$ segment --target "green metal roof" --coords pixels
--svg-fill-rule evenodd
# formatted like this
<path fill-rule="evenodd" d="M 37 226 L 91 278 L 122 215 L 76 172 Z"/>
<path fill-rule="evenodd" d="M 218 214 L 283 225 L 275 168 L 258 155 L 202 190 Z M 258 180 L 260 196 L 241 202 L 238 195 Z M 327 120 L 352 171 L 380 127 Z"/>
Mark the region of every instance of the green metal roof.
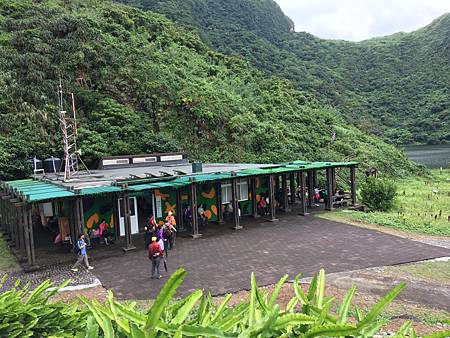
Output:
<path fill-rule="evenodd" d="M 138 182 L 140 184 L 128 185 L 128 190 L 132 192 L 139 192 L 162 188 L 180 188 L 191 184 L 192 182 L 201 183 L 213 181 L 222 181 L 231 179 L 235 177 L 247 177 L 252 176 L 274 174 L 321 169 L 333 167 L 344 167 L 355 166 L 359 162 L 322 162 L 292 161 L 294 162 L 284 163 L 274 167 L 259 168 L 238 170 L 233 173 L 232 171 L 216 173 L 199 173 L 171 178 L 162 178 L 161 181 L 154 182 L 142 183 L 143 180 L 129 181 L 129 183 Z M 120 186 L 102 186 L 83 188 L 75 192 L 68 189 L 64 186 L 45 181 L 33 179 L 22 179 L 24 180 L 7 181 L 2 183 L 3 188 L 13 192 L 18 196 L 29 202 L 37 202 L 61 198 L 68 198 L 78 196 L 88 196 L 102 194 L 119 193 L 124 189 Z"/>
<path fill-rule="evenodd" d="M 81 189 L 77 191 L 77 195 L 85 196 L 101 194 L 115 193 L 123 191 L 122 190 L 122 188 L 117 186 L 100 186 L 96 187 L 92 187 Z"/>
<path fill-rule="evenodd" d="M 11 191 L 17 196 L 22 198 L 28 202 L 33 202 L 44 201 L 59 198 L 64 198 L 76 196 L 73 192 L 61 186 L 56 185 L 45 181 L 30 179 L 24 179 L 26 180 L 8 181 L 3 183 L 3 187 L 7 190 Z"/>

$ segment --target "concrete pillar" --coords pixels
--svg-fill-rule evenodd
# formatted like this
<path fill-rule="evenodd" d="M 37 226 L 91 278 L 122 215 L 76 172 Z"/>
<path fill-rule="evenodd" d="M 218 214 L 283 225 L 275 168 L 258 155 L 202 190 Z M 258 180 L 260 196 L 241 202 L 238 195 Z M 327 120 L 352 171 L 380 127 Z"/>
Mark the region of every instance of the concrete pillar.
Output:
<path fill-rule="evenodd" d="M 296 190 L 295 177 L 295 173 L 291 173 L 289 176 L 290 190 L 291 194 L 290 198 L 290 202 L 291 204 L 295 204 L 296 202 L 296 198 L 295 194 Z"/>
<path fill-rule="evenodd" d="M 250 180 L 251 194 L 252 210 L 252 214 L 253 218 L 257 218 L 261 216 L 259 215 L 258 214 L 258 207 L 257 203 L 258 203 L 256 198 L 257 192 L 256 181 L 257 183 L 257 177 L 251 177 Z M 263 198 L 262 195 L 261 198 Z"/>
<path fill-rule="evenodd" d="M 183 231 L 185 230 L 184 225 L 183 213 L 183 209 L 181 197 L 181 193 L 180 189 L 176 189 L 176 212 L 177 230 L 179 231 Z"/>
<path fill-rule="evenodd" d="M 351 166 L 350 169 L 350 175 L 351 193 L 351 205 L 354 206 L 356 205 L 356 168 L 355 166 Z"/>
<path fill-rule="evenodd" d="M 122 198 L 124 217 L 125 239 L 125 247 L 122 247 L 123 251 L 127 252 L 136 249 L 132 242 L 131 229 L 131 213 L 130 200 L 128 188 L 129 187 L 125 186 L 123 192 L 123 198 Z"/>
<path fill-rule="evenodd" d="M 224 222 L 222 204 L 222 186 L 220 181 L 216 183 L 216 184 L 217 208 L 217 212 L 218 222 L 219 224 L 223 224 Z"/>
<path fill-rule="evenodd" d="M 305 195 L 306 193 L 306 181 L 305 172 L 301 171 L 300 174 L 300 210 L 299 214 L 303 216 L 306 216 L 307 214 L 307 203 Z"/>
<path fill-rule="evenodd" d="M 285 212 L 289 212 L 290 211 L 288 201 L 288 193 L 287 178 L 287 174 L 282 174 L 282 200 L 283 198 L 282 205 L 283 209 Z"/>
<path fill-rule="evenodd" d="M 269 213 L 269 218 L 268 220 L 272 222 L 277 222 L 278 220 L 275 216 L 276 207 L 275 204 L 275 181 L 274 183 L 275 178 L 273 175 L 269 175 L 269 199 L 270 203 L 269 208 L 270 212 Z"/>
<path fill-rule="evenodd" d="M 312 171 L 308 171 L 307 174 L 307 179 L 308 195 L 308 199 L 307 204 L 309 208 L 311 208 L 313 204 L 314 200 L 314 190 L 313 173 Z"/>
<path fill-rule="evenodd" d="M 238 194 L 237 187 L 237 183 L 238 179 L 234 177 L 231 181 L 232 195 L 232 202 L 233 212 L 234 224 L 233 229 L 237 230 L 242 229 L 242 226 L 240 225 L 239 208 Z M 232 177 L 236 175 L 236 173 L 232 173 Z"/>
<path fill-rule="evenodd" d="M 326 171 L 326 177 L 327 195 L 327 199 L 325 209 L 328 210 L 332 210 L 333 208 L 333 184 L 332 180 L 333 172 L 334 168 L 327 168 Z"/>
<path fill-rule="evenodd" d="M 199 233 L 198 224 L 198 220 L 197 203 L 197 199 L 196 184 L 193 180 L 190 186 L 190 205 L 192 213 L 192 221 L 191 219 L 192 232 L 191 237 L 196 238 L 203 236 Z"/>

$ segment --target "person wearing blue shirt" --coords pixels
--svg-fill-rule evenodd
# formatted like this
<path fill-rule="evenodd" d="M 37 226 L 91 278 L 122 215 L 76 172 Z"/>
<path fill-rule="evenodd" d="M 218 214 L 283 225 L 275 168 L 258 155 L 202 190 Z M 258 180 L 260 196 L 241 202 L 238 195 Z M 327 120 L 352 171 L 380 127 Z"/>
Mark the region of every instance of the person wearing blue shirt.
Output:
<path fill-rule="evenodd" d="M 89 265 L 86 249 L 86 244 L 84 238 L 84 234 L 80 234 L 76 246 L 78 250 L 78 258 L 76 262 L 71 269 L 71 270 L 76 272 L 78 271 L 78 267 L 84 260 L 84 262 L 86 266 L 89 270 L 93 269 L 93 267 Z"/>

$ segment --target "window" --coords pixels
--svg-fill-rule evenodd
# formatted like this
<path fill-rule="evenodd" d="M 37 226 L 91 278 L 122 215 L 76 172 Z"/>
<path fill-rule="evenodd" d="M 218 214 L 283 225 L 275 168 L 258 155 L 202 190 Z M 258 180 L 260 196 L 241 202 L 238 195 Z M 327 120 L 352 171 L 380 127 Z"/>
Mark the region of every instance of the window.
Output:
<path fill-rule="evenodd" d="M 248 183 L 246 179 L 242 179 L 237 181 L 237 197 L 238 201 L 244 201 L 248 200 Z M 226 183 L 221 185 L 222 199 L 222 204 L 228 204 L 232 199 L 232 190 L 231 183 Z"/>

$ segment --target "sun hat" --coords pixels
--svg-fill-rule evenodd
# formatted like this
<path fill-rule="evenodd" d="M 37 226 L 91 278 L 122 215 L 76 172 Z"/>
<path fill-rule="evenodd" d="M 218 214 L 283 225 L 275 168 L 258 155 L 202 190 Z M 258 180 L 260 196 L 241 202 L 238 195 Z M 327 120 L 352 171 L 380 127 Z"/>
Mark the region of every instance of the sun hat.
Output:
<path fill-rule="evenodd" d="M 168 213 L 169 216 L 173 215 L 173 213 L 174 212 L 170 211 Z"/>
<path fill-rule="evenodd" d="M 156 242 L 157 238 L 158 237 L 152 237 L 152 241 L 155 242 Z"/>

